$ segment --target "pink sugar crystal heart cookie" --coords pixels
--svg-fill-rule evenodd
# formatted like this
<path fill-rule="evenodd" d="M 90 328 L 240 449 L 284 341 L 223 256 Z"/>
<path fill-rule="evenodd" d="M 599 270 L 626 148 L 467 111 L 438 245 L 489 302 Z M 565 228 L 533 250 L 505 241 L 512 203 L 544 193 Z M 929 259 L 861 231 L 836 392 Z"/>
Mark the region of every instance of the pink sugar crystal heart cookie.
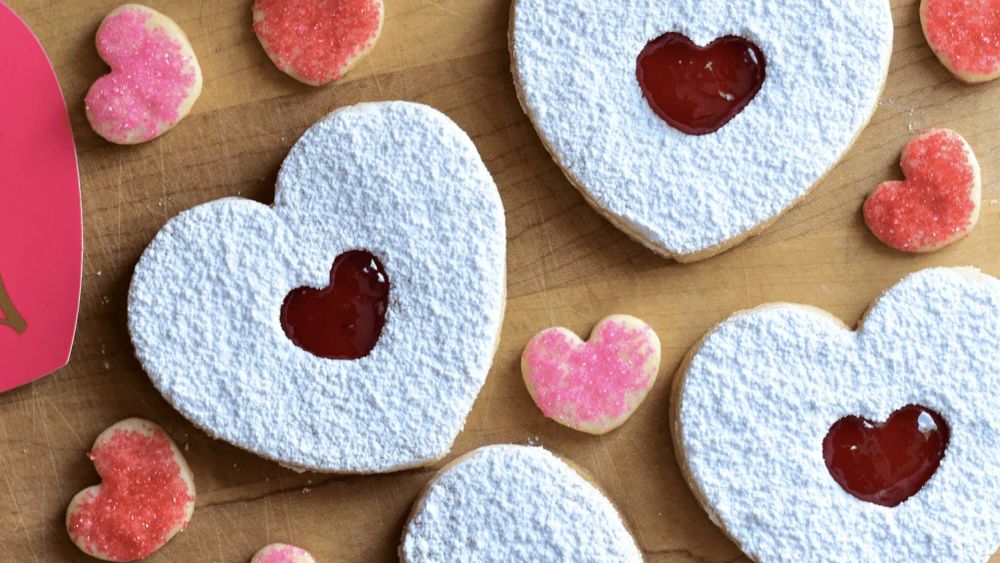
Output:
<path fill-rule="evenodd" d="M 612 315 L 599 322 L 594 328 L 588 341 L 584 342 L 577 335 L 565 328 L 549 328 L 532 338 L 522 355 L 521 363 L 522 375 L 527 389 L 545 416 L 573 429 L 597 435 L 606 433 L 622 425 L 641 404 L 656 380 L 661 354 L 661 345 L 656 333 L 643 321 L 627 315 Z"/>
<path fill-rule="evenodd" d="M 382 0 L 256 0 L 253 7 L 253 28 L 265 51 L 278 68 L 292 77 L 308 85 L 319 86 L 338 80 L 369 52 L 377 41 L 383 25 L 385 8 Z"/>
<path fill-rule="evenodd" d="M 986 82 L 1000 77 L 1000 0 L 921 0 L 920 14 L 923 31 L 931 48 L 942 64 L 960 80 L 970 83 Z"/>
<path fill-rule="evenodd" d="M 82 264 L 82 218 L 78 166 L 71 125 L 58 81 L 44 50 L 30 30 L 4 3 L 0 2 L 0 75 L 4 84 L 0 88 L 0 392 L 26 384 L 64 366 L 69 359 L 75 335 L 80 296 Z"/>
<path fill-rule="evenodd" d="M 118 144 L 136 144 L 153 140 L 166 132 L 187 116 L 202 91 L 202 73 L 196 56 L 185 34 L 172 19 L 148 7 L 136 4 L 126 4 L 114 10 L 104 19 L 97 33 L 97 48 L 101 57 L 111 68 L 111 72 L 94 82 L 85 99 L 86 113 L 94 131 L 110 142 Z"/>
<path fill-rule="evenodd" d="M 917 253 L 934 251 L 950 245 L 969 234 L 978 221 L 981 198 L 981 183 L 980 168 L 972 149 L 961 135 L 949 129 L 930 129 L 911 141 L 903 152 L 901 164 L 906 180 L 885 182 L 877 187 L 864 205 L 864 219 L 874 235 L 887 245 L 898 250 Z"/>
<path fill-rule="evenodd" d="M 195 504 L 195 490 L 192 473 L 179 449 L 160 427 L 146 420 L 134 418 L 118 422 L 100 434 L 88 456 L 93 461 L 102 483 L 83 490 L 72 499 L 67 510 L 66 523 L 70 538 L 85 554 L 108 561 L 133 561 L 147 557 L 167 543 L 172 537 L 185 528 L 192 516 Z"/>
<path fill-rule="evenodd" d="M 301 548 L 286 544 L 277 543 L 270 544 L 260 549 L 252 558 L 251 563 L 316 563 L 315 560 L 309 552 Z"/>

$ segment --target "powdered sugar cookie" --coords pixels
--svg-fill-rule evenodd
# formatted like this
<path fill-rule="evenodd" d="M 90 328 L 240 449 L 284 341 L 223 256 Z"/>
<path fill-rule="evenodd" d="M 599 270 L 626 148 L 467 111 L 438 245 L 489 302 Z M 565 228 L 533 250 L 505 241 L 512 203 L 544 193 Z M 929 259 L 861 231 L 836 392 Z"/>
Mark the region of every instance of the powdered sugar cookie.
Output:
<path fill-rule="evenodd" d="M 807 307 L 779 303 L 739 313 L 712 329 L 693 351 L 676 378 L 672 406 L 673 434 L 682 472 L 713 521 L 733 537 L 747 555 L 759 561 L 920 561 L 985 562 L 1000 546 L 1000 415 L 996 408 L 1000 378 L 1000 282 L 971 268 L 927 269 L 911 275 L 886 292 L 868 311 L 861 328 L 853 332 L 829 314 Z"/>
<path fill-rule="evenodd" d="M 612 315 L 600 321 L 594 328 L 588 341 L 584 342 L 573 332 L 561 327 L 546 329 L 531 339 L 521 357 L 522 376 L 528 391 L 545 416 L 571 428 L 593 434 L 604 434 L 622 425 L 640 405 L 655 382 L 660 362 L 660 341 L 651 327 L 639 319 L 625 315 Z"/>
<path fill-rule="evenodd" d="M 260 549 L 252 558 L 251 563 L 316 563 L 315 560 L 308 551 L 298 547 L 286 544 L 274 543 L 276 544 L 270 544 Z"/>
<path fill-rule="evenodd" d="M 256 0 L 253 7 L 253 29 L 267 54 L 278 68 L 292 77 L 308 85 L 319 86 L 339 79 L 346 73 L 373 48 L 381 32 L 385 9 L 381 0 Z"/>
<path fill-rule="evenodd" d="M 615 508 L 597 488 L 553 454 L 542 448 L 510 445 L 499 445 L 480 448 L 456 460 L 439 472 L 427 486 L 415 504 L 404 532 L 399 552 L 402 563 L 417 563 L 429 561 L 528 561 L 641 562 L 643 557 Z"/>
<path fill-rule="evenodd" d="M 446 456 L 485 380 L 493 358 L 505 303 L 505 223 L 498 190 L 469 137 L 443 114 L 420 104 L 396 102 L 361 105 L 338 110 L 312 127 L 291 150 L 280 171 L 273 207 L 233 197 L 198 206 L 169 221 L 149 246 L 136 267 L 129 295 L 129 328 L 138 358 L 158 389 L 176 409 L 213 436 L 300 470 L 364 473 L 391 471 L 428 463 Z"/>
<path fill-rule="evenodd" d="M 903 152 L 901 164 L 906 180 L 886 182 L 879 185 L 863 206 L 865 222 L 876 237 L 892 248 L 909 252 L 929 252 L 943 248 L 968 235 L 977 223 L 980 211 L 981 193 L 980 167 L 972 149 L 961 135 L 949 129 L 930 129 L 911 141 Z"/>
<path fill-rule="evenodd" d="M 657 252 L 684 261 L 699 260 L 724 251 L 757 232 L 803 197 L 845 153 L 874 112 L 888 69 L 894 31 L 888 1 L 820 2 L 813 0 L 609 0 L 585 1 L 515 0 L 510 38 L 515 83 L 521 103 L 559 166 L 590 203 L 626 233 Z"/>
<path fill-rule="evenodd" d="M 943 65 L 959 79 L 971 83 L 986 82 L 1000 77 L 1000 0 L 921 0 L 920 14 L 923 31 L 931 48 Z"/>
<path fill-rule="evenodd" d="M 111 68 L 111 72 L 97 80 L 90 89 L 85 100 L 86 113 L 93 129 L 106 140 L 119 144 L 135 144 L 150 141 L 163 134 L 187 116 L 202 91 L 202 73 L 196 56 L 185 34 L 175 22 L 168 17 L 148 7 L 136 4 L 126 4 L 112 11 L 104 20 L 98 30 L 96 43 L 100 56 Z"/>
<path fill-rule="evenodd" d="M 133 418 L 118 422 L 100 434 L 88 456 L 93 461 L 102 483 L 80 491 L 72 500 L 67 510 L 66 523 L 70 538 L 86 554 L 106 561 L 134 561 L 151 555 L 187 526 L 193 514 L 196 493 L 190 468 L 178 448 L 160 427 L 146 420 Z"/>

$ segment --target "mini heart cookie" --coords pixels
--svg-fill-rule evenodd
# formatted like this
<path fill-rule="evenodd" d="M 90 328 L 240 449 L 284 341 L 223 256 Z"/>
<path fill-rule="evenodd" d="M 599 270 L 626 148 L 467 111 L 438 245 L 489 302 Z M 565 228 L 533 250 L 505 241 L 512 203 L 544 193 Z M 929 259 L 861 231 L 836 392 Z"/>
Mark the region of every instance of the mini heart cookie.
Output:
<path fill-rule="evenodd" d="M 252 558 L 251 563 L 317 563 L 308 551 L 298 547 L 286 544 L 274 543 L 276 544 L 270 544 L 260 549 Z"/>
<path fill-rule="evenodd" d="M 801 199 L 841 159 L 873 115 L 887 75 L 892 48 L 893 24 L 888 0 L 825 2 L 810 0 L 514 0 L 510 38 L 512 68 L 518 97 L 551 155 L 590 204 L 624 232 L 656 252 L 686 262 L 703 259 L 726 250 L 758 232 Z"/>
<path fill-rule="evenodd" d="M 671 414 L 674 443 L 682 472 L 708 514 L 755 561 L 937 561 L 985 563 L 1000 547 L 1000 415 L 996 409 L 1000 380 L 1000 281 L 971 268 L 928 269 L 912 274 L 882 295 L 869 310 L 860 329 L 852 331 L 831 315 L 813 308 L 786 304 L 769 305 L 735 315 L 713 328 L 691 352 L 675 379 Z"/>
<path fill-rule="evenodd" d="M 79 309 L 82 267 L 82 214 L 79 175 L 72 129 L 60 86 L 50 62 L 37 38 L 5 3 L 0 2 L 0 73 L 5 79 L 0 91 L 0 359 L 0 393 L 32 382 L 66 365 L 72 351 Z"/>
<path fill-rule="evenodd" d="M 371 51 L 380 36 L 384 18 L 385 7 L 382 0 L 256 0 L 253 6 L 253 29 L 265 51 L 278 68 L 290 76 L 308 85 L 319 86 L 338 80 Z"/>
<path fill-rule="evenodd" d="M 71 540 L 86 554 L 106 561 L 134 561 L 151 555 L 187 526 L 192 516 L 195 504 L 195 490 L 192 473 L 179 449 L 160 427 L 146 420 L 134 418 L 118 422 L 100 434 L 88 455 L 102 480 L 101 484 L 84 489 L 71 500 L 66 515 L 66 524 Z"/>
<path fill-rule="evenodd" d="M 553 454 L 539 447 L 497 445 L 480 448 L 461 457 L 442 469 L 425 488 L 412 509 L 399 550 L 401 563 L 417 563 L 437 561 L 513 561 L 642 562 L 642 555 L 614 506 L 595 485 Z"/>
<path fill-rule="evenodd" d="M 168 222 L 145 251 L 134 272 L 128 303 L 129 327 L 136 354 L 154 384 L 177 410 L 211 435 L 296 469 L 346 473 L 386 472 L 422 465 L 444 457 L 459 433 L 492 364 L 505 304 L 506 231 L 502 204 L 494 182 L 469 136 L 443 114 L 423 105 L 393 101 L 340 109 L 313 126 L 294 146 L 281 168 L 273 207 L 234 197 L 197 206 Z"/>
<path fill-rule="evenodd" d="M 961 135 L 949 129 L 930 129 L 911 141 L 903 152 L 901 164 L 906 180 L 886 182 L 878 186 L 864 204 L 864 220 L 877 239 L 895 249 L 908 252 L 929 252 L 941 249 L 967 236 L 975 226 L 980 215 L 981 187 L 980 167 L 972 149 Z"/>
<path fill-rule="evenodd" d="M 969 83 L 986 82 L 1000 77 L 1000 0 L 922 0 L 920 7 L 921 24 L 926 38 L 931 48 L 943 65 L 959 79 Z"/>
<path fill-rule="evenodd" d="M 126 4 L 114 10 L 104 19 L 97 33 L 97 48 L 101 57 L 111 68 L 111 72 L 97 80 L 90 89 L 85 100 L 86 114 L 94 131 L 110 142 L 118 144 L 136 144 L 153 140 L 166 132 L 187 116 L 202 91 L 203 79 L 197 58 L 185 34 L 172 19 L 146 6 L 135 4 Z"/>
<path fill-rule="evenodd" d="M 588 341 L 584 342 L 573 332 L 561 327 L 547 329 L 534 336 L 524 350 L 521 360 L 522 375 L 528 391 L 545 416 L 573 429 L 597 435 L 606 433 L 625 423 L 643 401 L 655 382 L 659 367 L 661 350 L 660 341 L 651 327 L 639 319 L 625 315 L 612 315 L 600 321 L 594 328 Z"/>

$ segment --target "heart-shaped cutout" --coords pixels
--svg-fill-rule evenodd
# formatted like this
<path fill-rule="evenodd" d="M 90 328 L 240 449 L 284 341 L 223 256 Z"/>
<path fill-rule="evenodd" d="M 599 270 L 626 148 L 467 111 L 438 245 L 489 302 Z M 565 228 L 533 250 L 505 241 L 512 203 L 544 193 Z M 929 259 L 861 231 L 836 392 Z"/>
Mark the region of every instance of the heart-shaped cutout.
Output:
<path fill-rule="evenodd" d="M 989 81 L 1000 77 L 1000 3 L 996 0 L 921 0 L 920 14 L 923 31 L 931 48 L 943 65 L 957 77 L 965 82 L 974 83 Z"/>
<path fill-rule="evenodd" d="M 681 33 L 667 33 L 649 43 L 638 56 L 636 74 L 644 96 L 652 109 L 671 126 L 687 134 L 702 135 L 713 133 L 727 124 L 751 102 L 763 85 L 766 75 L 766 61 L 763 53 L 757 45 L 741 37 L 729 36 L 719 38 L 704 47 L 698 46 Z"/>
<path fill-rule="evenodd" d="M 758 232 L 801 199 L 841 159 L 874 113 L 888 72 L 892 48 L 893 22 L 888 0 L 821 2 L 798 0 L 594 0 L 586 1 L 514 0 L 509 44 L 518 98 L 555 161 L 588 202 L 625 233 L 659 253 L 688 263 L 718 254 Z M 759 48 L 761 64 L 747 64 L 757 53 L 742 40 L 726 39 L 715 45 L 709 54 L 724 53 L 737 64 L 717 64 L 673 33 L 705 46 L 720 38 L 739 36 Z M 765 70 L 768 77 L 755 97 L 751 96 Z M 644 53 L 638 67 L 647 95 L 637 79 L 637 54 Z M 719 92 L 694 87 L 721 84 Z M 677 122 L 671 128 L 660 115 Z M 642 62 L 655 70 L 644 74 Z M 682 60 L 670 60 L 679 49 Z M 688 96 L 699 102 L 684 105 Z"/>
<path fill-rule="evenodd" d="M 584 342 L 574 333 L 564 328 L 550 328 L 534 336 L 524 350 L 521 360 L 522 376 L 528 391 L 545 416 L 573 429 L 593 434 L 604 434 L 622 425 L 638 408 L 656 381 L 662 348 L 659 339 L 651 327 L 639 319 L 625 315 L 612 315 L 599 322 L 594 328 L 588 341 Z"/>
<path fill-rule="evenodd" d="M 187 526 L 193 514 L 196 493 L 190 468 L 178 448 L 160 427 L 146 420 L 134 418 L 124 420 L 110 427 L 99 435 L 88 455 L 101 478 L 101 484 L 84 489 L 73 498 L 67 510 L 66 525 L 71 540 L 83 551 L 93 557 L 110 561 L 134 561 L 151 555 Z"/>
<path fill-rule="evenodd" d="M 288 294 L 282 307 L 281 322 L 286 335 L 298 346 L 320 357 L 335 359 L 357 359 L 368 355 L 377 342 L 382 332 L 388 307 L 390 281 L 379 259 L 369 252 L 357 250 L 342 254 L 335 259 L 330 274 L 330 285 L 323 289 L 299 288 Z"/>
<path fill-rule="evenodd" d="M 682 472 L 709 516 L 755 561 L 854 561 L 988 561 L 1000 544 L 1000 418 L 996 410 L 1000 371 L 1000 281 L 971 268 L 941 268 L 915 272 L 884 293 L 868 310 L 859 329 L 853 331 L 833 316 L 811 307 L 776 303 L 736 314 L 710 330 L 690 353 L 675 378 L 671 408 L 673 443 Z"/>
<path fill-rule="evenodd" d="M 930 129 L 912 140 L 903 152 L 901 164 L 906 180 L 881 183 L 864 204 L 864 219 L 873 234 L 885 244 L 895 249 L 908 252 L 931 252 L 947 246 L 967 236 L 976 225 L 980 213 L 981 193 L 980 167 L 971 147 L 960 134 L 948 129 Z"/>
<path fill-rule="evenodd" d="M 309 85 L 318 86 L 338 80 L 373 48 L 381 32 L 385 10 L 383 0 L 256 0 L 253 7 L 253 28 L 264 50 L 279 69 L 294 78 Z"/>
<path fill-rule="evenodd" d="M 414 504 L 404 531 L 399 553 L 400 563 L 488 561 L 563 561 L 641 563 L 643 556 L 614 506 L 594 483 L 558 457 L 543 448 L 511 445 L 495 445 L 477 449 L 452 462 L 435 475 Z"/>
<path fill-rule="evenodd" d="M 70 121 L 59 84 L 50 62 L 36 37 L 5 3 L 0 2 L 0 75 L 8 78 L 0 89 L 0 359 L 0 393 L 34 381 L 67 364 L 73 345 L 79 308 L 82 266 L 82 214 L 77 159 Z"/>
<path fill-rule="evenodd" d="M 135 144 L 150 141 L 165 133 L 187 116 L 202 91 L 203 78 L 197 58 L 186 35 L 172 19 L 146 6 L 126 3 L 108 14 L 98 29 L 96 41 L 99 55 L 111 67 L 111 72 L 97 80 L 90 89 L 85 99 L 86 114 L 94 131 L 110 142 L 120 144 Z"/>
<path fill-rule="evenodd" d="M 316 563 L 311 554 L 306 550 L 292 545 L 276 543 L 267 545 L 256 552 L 250 563 Z"/>
<path fill-rule="evenodd" d="M 847 492 L 862 500 L 885 506 L 894 507 L 916 494 L 935 473 L 945 455 L 950 435 L 948 425 L 940 414 L 919 405 L 908 405 L 892 414 L 883 425 L 860 417 L 850 416 L 839 420 L 832 426 L 823 443 L 824 458 L 831 475 Z"/>
<path fill-rule="evenodd" d="M 346 473 L 387 472 L 426 464 L 446 456 L 461 429 L 492 365 L 505 303 L 506 230 L 499 192 L 469 136 L 443 114 L 424 105 L 393 102 L 346 107 L 317 122 L 293 147 L 280 169 L 273 207 L 234 197 L 197 206 L 169 221 L 150 244 L 137 265 L 129 294 L 129 327 L 137 357 L 157 388 L 180 412 L 214 436 L 296 469 Z M 339 291 L 346 290 L 349 310 L 361 293 L 365 312 L 324 310 L 328 298 L 339 302 Z M 330 331 L 349 345 L 324 341 Z M 351 291 L 357 281 L 367 286 L 362 292 Z"/>

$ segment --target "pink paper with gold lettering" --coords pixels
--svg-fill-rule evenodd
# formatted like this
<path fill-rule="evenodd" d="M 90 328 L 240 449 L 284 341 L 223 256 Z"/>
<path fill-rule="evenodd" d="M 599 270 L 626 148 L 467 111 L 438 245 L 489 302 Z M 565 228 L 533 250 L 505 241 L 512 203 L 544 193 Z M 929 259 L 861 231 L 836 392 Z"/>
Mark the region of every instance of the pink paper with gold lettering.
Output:
<path fill-rule="evenodd" d="M 79 178 L 74 141 L 65 103 L 53 69 L 41 45 L 25 24 L 4 4 L 0 1 L 0 75 L 4 84 L 0 89 L 0 391 L 5 391 L 37 379 L 65 365 L 71 352 L 78 314 L 82 266 L 82 219 Z"/>

